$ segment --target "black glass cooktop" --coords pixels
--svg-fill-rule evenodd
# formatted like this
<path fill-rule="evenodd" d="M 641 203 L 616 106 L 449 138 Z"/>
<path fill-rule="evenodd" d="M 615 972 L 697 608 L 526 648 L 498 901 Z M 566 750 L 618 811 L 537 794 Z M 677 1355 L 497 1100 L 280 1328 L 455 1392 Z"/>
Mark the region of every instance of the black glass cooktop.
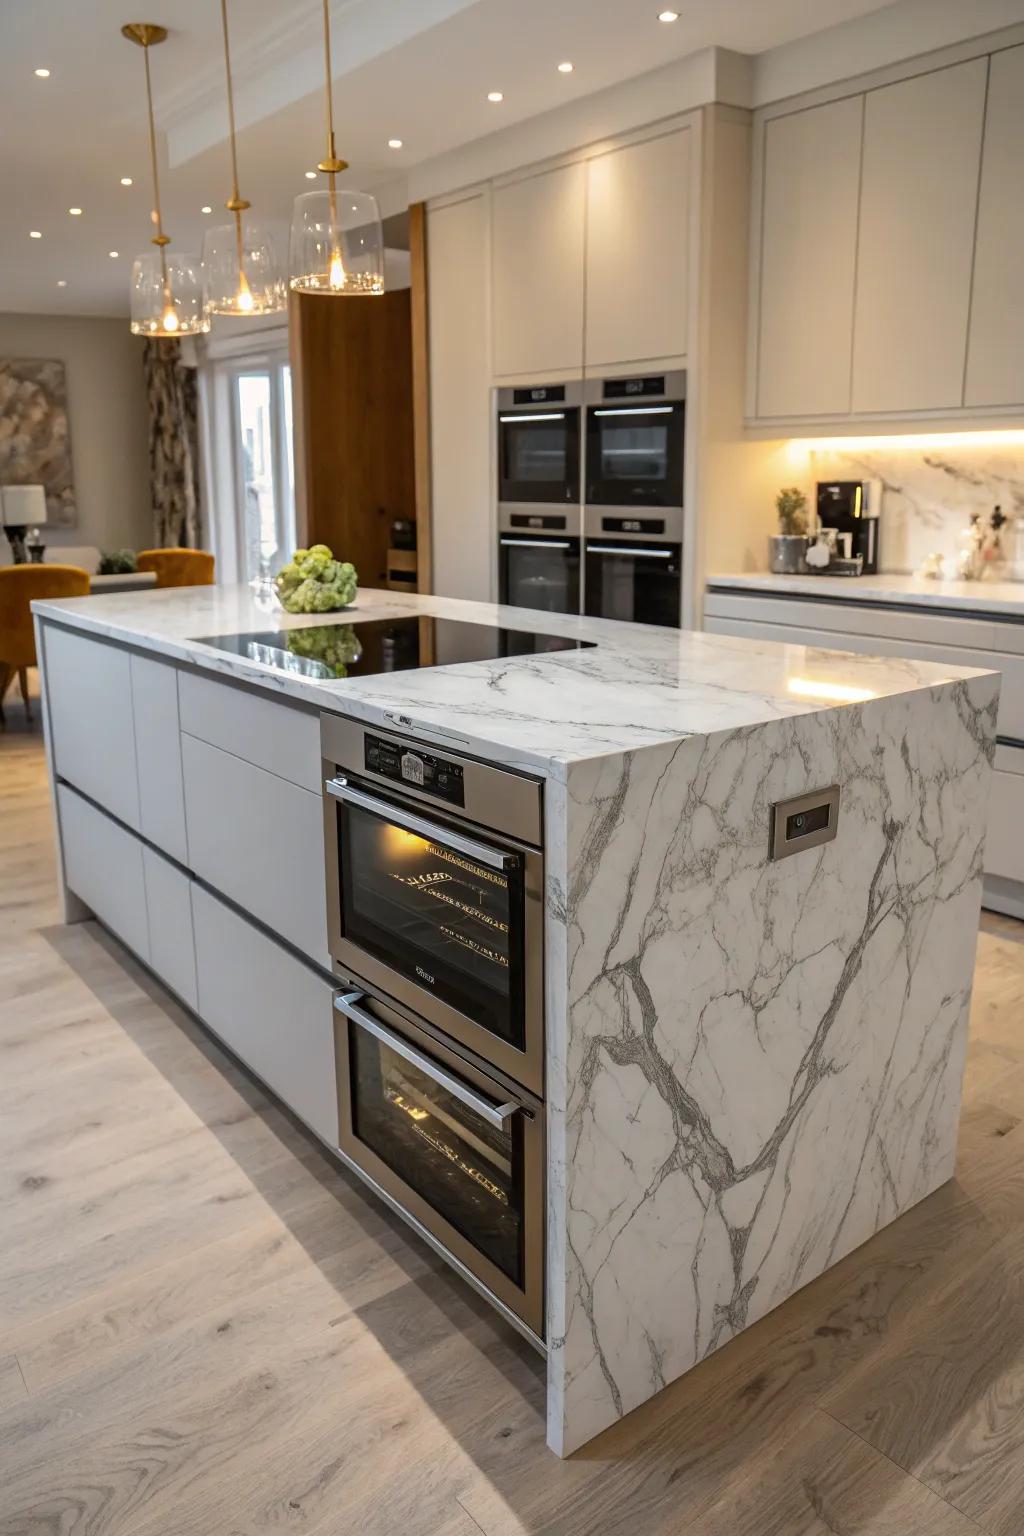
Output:
<path fill-rule="evenodd" d="M 194 637 L 198 642 L 297 676 L 323 680 L 370 675 L 499 658 L 592 648 L 594 643 L 547 634 L 518 631 L 459 620 L 425 617 L 413 617 L 389 620 L 332 619 L 321 624 L 292 629 L 271 629 L 240 634 Z"/>

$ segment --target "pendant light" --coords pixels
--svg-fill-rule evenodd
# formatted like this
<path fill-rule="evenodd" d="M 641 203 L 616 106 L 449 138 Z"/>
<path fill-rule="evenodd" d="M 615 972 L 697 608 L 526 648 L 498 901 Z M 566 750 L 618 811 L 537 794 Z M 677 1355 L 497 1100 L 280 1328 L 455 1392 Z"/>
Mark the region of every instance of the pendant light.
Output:
<path fill-rule="evenodd" d="M 154 202 L 152 217 L 157 231 L 150 242 L 158 249 L 137 258 L 133 266 L 131 285 L 131 332 L 150 337 L 177 338 L 208 332 L 210 323 L 204 314 L 200 262 L 197 256 L 169 252 L 170 237 L 164 233 L 160 203 L 157 154 L 148 49 L 163 42 L 167 36 L 166 27 L 148 23 L 129 23 L 121 28 L 123 36 L 143 49 L 144 57 Z"/>
<path fill-rule="evenodd" d="M 291 288 L 300 292 L 329 295 L 378 295 L 384 292 L 383 235 L 378 204 L 372 194 L 339 187 L 336 177 L 347 169 L 347 162 L 337 156 L 335 147 L 330 38 L 329 0 L 322 0 L 324 45 L 327 136 L 327 156 L 316 167 L 328 177 L 327 190 L 306 193 L 295 198 L 291 230 Z"/>
<path fill-rule="evenodd" d="M 276 262 L 273 240 L 269 234 L 244 216 L 251 204 L 239 194 L 235 119 L 228 30 L 227 0 L 220 0 L 224 50 L 232 180 L 232 193 L 225 205 L 234 222 L 209 228 L 204 236 L 202 258 L 205 313 L 235 316 L 261 315 L 283 310 L 286 302 L 285 284 Z"/>

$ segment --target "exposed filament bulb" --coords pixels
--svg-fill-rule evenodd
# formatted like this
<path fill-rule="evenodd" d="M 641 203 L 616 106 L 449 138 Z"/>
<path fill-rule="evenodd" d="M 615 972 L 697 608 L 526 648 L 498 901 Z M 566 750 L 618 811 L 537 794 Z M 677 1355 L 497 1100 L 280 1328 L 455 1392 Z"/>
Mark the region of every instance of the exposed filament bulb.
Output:
<path fill-rule="evenodd" d="M 340 252 L 336 249 L 331 259 L 328 279 L 330 288 L 337 291 L 345 287 L 345 271 Z"/>
<path fill-rule="evenodd" d="M 248 313 L 253 310 L 254 302 L 250 287 L 245 273 L 241 270 L 238 290 L 235 301 L 236 308 L 243 313 Z"/>

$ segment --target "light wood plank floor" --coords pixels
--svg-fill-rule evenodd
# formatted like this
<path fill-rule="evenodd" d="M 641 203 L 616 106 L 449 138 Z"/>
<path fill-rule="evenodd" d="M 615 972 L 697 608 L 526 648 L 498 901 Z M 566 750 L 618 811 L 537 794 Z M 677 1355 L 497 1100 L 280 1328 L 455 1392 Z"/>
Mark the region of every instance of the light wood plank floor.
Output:
<path fill-rule="evenodd" d="M 1024 925 L 986 918 L 982 931 L 958 1179 L 571 1461 L 560 1463 L 544 1449 L 542 1365 L 523 1343 L 287 1118 L 117 944 L 94 925 L 58 926 L 50 820 L 41 744 L 12 700 L 0 746 L 0 1533 L 4 1536 L 252 1536 L 273 1529 L 331 1536 L 677 1536 L 968 1536 L 1024 1533 Z"/>

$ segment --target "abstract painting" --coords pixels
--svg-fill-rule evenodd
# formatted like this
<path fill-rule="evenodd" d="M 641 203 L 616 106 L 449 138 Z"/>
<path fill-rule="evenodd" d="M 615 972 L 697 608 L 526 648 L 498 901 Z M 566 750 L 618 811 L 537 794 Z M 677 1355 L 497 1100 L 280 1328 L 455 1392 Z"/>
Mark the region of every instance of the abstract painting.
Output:
<path fill-rule="evenodd" d="M 59 526 L 74 526 L 77 520 L 71 457 L 65 364 L 59 360 L 0 360 L 0 485 L 42 484 L 46 492 L 48 521 Z"/>

